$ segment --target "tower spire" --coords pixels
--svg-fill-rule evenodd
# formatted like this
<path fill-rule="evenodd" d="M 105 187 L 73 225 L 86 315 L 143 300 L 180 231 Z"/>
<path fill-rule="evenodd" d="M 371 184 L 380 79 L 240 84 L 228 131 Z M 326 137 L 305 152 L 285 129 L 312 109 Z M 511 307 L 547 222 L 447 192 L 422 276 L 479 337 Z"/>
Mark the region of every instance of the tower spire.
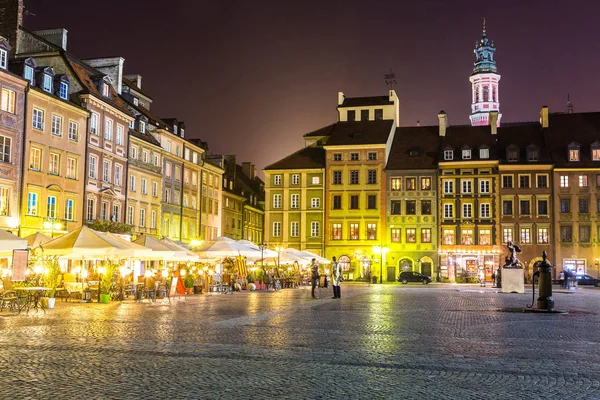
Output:
<path fill-rule="evenodd" d="M 568 92 L 567 97 L 567 114 L 573 114 L 574 111 L 574 107 L 571 101 L 570 100 L 570 95 Z"/>
<path fill-rule="evenodd" d="M 487 18 L 483 17 L 483 27 L 482 32 L 483 30 L 483 35 L 486 35 L 486 19 Z"/>

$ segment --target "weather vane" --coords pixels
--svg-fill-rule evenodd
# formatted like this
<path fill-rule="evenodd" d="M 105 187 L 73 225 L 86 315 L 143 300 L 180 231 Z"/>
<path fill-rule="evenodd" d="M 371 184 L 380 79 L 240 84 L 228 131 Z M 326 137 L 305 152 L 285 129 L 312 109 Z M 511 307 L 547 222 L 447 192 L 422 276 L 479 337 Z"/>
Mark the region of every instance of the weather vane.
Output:
<path fill-rule="evenodd" d="M 390 73 L 384 75 L 385 82 L 390 88 L 390 90 L 392 90 L 394 85 L 397 84 L 396 78 L 396 74 L 394 73 L 392 69 L 390 69 Z"/>

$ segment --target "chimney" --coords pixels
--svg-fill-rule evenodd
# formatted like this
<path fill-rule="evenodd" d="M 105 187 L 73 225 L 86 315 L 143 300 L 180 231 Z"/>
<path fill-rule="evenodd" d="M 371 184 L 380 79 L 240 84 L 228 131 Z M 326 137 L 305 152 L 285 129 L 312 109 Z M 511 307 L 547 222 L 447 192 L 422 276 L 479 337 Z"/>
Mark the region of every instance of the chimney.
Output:
<path fill-rule="evenodd" d="M 542 106 L 540 113 L 540 124 L 542 128 L 548 128 L 549 126 L 549 113 L 548 106 L 544 105 L 545 106 Z"/>
<path fill-rule="evenodd" d="M 439 129 L 439 134 L 440 136 L 444 136 L 446 135 L 446 131 L 448 127 L 448 121 L 446 112 L 442 110 L 438 113 Z"/>
<path fill-rule="evenodd" d="M 242 162 L 242 173 L 248 177 L 252 180 L 253 180 L 255 175 L 254 170 L 255 172 L 255 166 L 250 162 Z"/>
<path fill-rule="evenodd" d="M 24 7 L 23 0 L 0 0 L 0 35 L 7 39 L 11 47 L 10 56 L 14 56 L 17 49 L 18 30 L 20 25 L 22 27 L 23 21 Z"/>
<path fill-rule="evenodd" d="M 133 74 L 129 75 L 123 76 L 127 79 L 131 81 L 135 84 L 137 88 L 141 90 L 142 88 L 142 76 L 138 74 Z"/>
<path fill-rule="evenodd" d="M 123 74 L 124 58 L 120 57 L 109 57 L 111 58 L 106 58 L 90 59 L 84 60 L 84 62 L 109 76 L 112 80 L 115 89 L 120 95 L 122 90 L 122 80 Z"/>
<path fill-rule="evenodd" d="M 496 135 L 497 134 L 498 120 L 498 111 L 491 111 L 489 114 L 489 124 L 491 128 L 491 133 L 492 135 Z"/>
<path fill-rule="evenodd" d="M 417 120 L 416 126 L 418 127 L 422 126 L 420 124 L 420 120 Z"/>
<path fill-rule="evenodd" d="M 40 36 L 51 43 L 60 47 L 66 51 L 67 49 L 67 36 L 68 30 L 61 28 L 57 29 L 53 29 L 36 31 L 34 33 Z"/>
<path fill-rule="evenodd" d="M 338 92 L 338 106 L 342 105 L 345 99 L 345 97 L 343 93 L 344 92 Z"/>

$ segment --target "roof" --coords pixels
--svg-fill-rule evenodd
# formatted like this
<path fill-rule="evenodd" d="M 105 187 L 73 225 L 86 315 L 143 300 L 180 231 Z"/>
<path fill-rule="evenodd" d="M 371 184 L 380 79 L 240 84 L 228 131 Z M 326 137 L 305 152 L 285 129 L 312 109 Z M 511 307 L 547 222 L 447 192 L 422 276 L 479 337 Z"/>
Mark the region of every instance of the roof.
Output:
<path fill-rule="evenodd" d="M 329 125 L 303 135 L 303 137 L 319 137 L 328 136 L 335 125 L 335 123 L 330 125 Z"/>
<path fill-rule="evenodd" d="M 490 126 L 475 126 L 463 125 L 461 126 L 451 126 L 447 128 L 446 135 L 440 138 L 440 144 L 439 161 L 445 160 L 442 156 L 444 150 L 455 150 L 489 148 L 489 160 L 498 160 L 497 148 L 496 144 L 498 139 L 498 135 L 492 135 Z M 470 160 L 481 160 L 479 151 L 472 151 Z M 454 161 L 459 161 L 463 159 L 460 154 L 455 154 Z M 439 127 L 436 126 L 439 131 Z"/>
<path fill-rule="evenodd" d="M 152 100 L 152 98 L 139 88 L 134 82 L 129 79 L 125 78 L 127 77 L 122 77 L 122 84 L 123 84 L 127 86 L 131 89 L 141 94 L 145 97 L 151 100 Z"/>
<path fill-rule="evenodd" d="M 365 97 L 345 98 L 342 104 L 337 107 L 339 108 L 354 107 L 367 106 L 390 105 L 394 103 L 389 100 L 389 96 L 375 96 L 371 97 Z"/>
<path fill-rule="evenodd" d="M 422 127 L 409 127 L 397 128 L 395 133 L 386 168 L 387 170 L 406 169 L 437 169 L 437 161 L 439 150 L 440 139 L 438 126 L 426 126 Z"/>
<path fill-rule="evenodd" d="M 544 130 L 544 137 L 552 158 L 556 167 L 600 168 L 600 161 L 592 161 L 591 154 L 591 145 L 600 140 L 600 112 L 588 112 L 589 113 L 553 114 L 549 114 L 549 127 Z M 570 161 L 568 159 L 569 144 L 576 142 L 580 145 L 580 161 L 576 162 Z"/>
<path fill-rule="evenodd" d="M 325 150 L 320 147 L 310 146 L 299 150 L 292 154 L 264 168 L 264 170 L 295 169 L 312 169 L 325 168 Z"/>
<path fill-rule="evenodd" d="M 147 132 L 143 133 L 137 130 L 131 129 L 129 129 L 129 133 L 130 135 L 140 139 L 149 143 L 160 147 L 160 142 L 157 141 L 155 137 L 151 134 Z"/>
<path fill-rule="evenodd" d="M 552 163 L 551 155 L 545 144 L 543 133 L 539 122 L 533 122 L 529 123 L 506 124 L 498 128 L 498 141 L 497 146 L 499 159 L 501 164 L 524 164 L 547 164 Z M 508 162 L 507 149 L 511 146 L 516 146 L 519 150 L 519 157 L 517 162 Z M 538 154 L 537 161 L 528 161 L 527 154 L 527 148 L 533 145 L 538 148 Z"/>
<path fill-rule="evenodd" d="M 141 114 L 146 116 L 149 120 L 155 123 L 160 128 L 169 130 L 169 126 L 160 118 L 155 114 L 147 108 L 140 105 L 136 105 L 125 97 L 121 96 L 122 100 L 126 105 L 135 110 Z"/>
<path fill-rule="evenodd" d="M 394 120 L 376 120 L 374 121 L 342 121 L 335 124 L 332 128 L 325 146 L 346 145 L 362 145 L 385 144 L 391 132 Z"/>

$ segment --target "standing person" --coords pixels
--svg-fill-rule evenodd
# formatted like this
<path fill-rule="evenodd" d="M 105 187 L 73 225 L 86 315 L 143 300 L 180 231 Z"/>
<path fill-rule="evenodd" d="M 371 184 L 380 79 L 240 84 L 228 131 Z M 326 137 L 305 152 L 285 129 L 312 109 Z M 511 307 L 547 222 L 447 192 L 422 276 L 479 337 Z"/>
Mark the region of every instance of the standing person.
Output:
<path fill-rule="evenodd" d="M 317 287 L 319 279 L 319 266 L 314 257 L 311 261 L 311 271 L 312 291 L 312 298 L 317 299 L 315 298 L 319 298 L 315 295 L 315 288 Z"/>
<path fill-rule="evenodd" d="M 483 269 L 481 270 L 480 271 L 479 277 L 480 285 L 481 287 L 485 287 L 485 273 Z"/>
<path fill-rule="evenodd" d="M 340 264 L 336 262 L 336 258 L 335 255 L 332 259 L 332 264 L 331 266 L 332 270 L 331 274 L 333 291 L 333 298 L 341 298 L 341 290 L 340 285 L 343 278 L 342 273 L 342 269 Z"/>
<path fill-rule="evenodd" d="M 491 276 L 492 280 L 492 283 L 493 287 L 496 287 L 496 276 L 495 271 L 493 271 Z"/>
<path fill-rule="evenodd" d="M 565 274 L 564 270 L 562 270 L 559 275 L 559 282 L 562 288 L 566 287 L 565 286 Z"/>

